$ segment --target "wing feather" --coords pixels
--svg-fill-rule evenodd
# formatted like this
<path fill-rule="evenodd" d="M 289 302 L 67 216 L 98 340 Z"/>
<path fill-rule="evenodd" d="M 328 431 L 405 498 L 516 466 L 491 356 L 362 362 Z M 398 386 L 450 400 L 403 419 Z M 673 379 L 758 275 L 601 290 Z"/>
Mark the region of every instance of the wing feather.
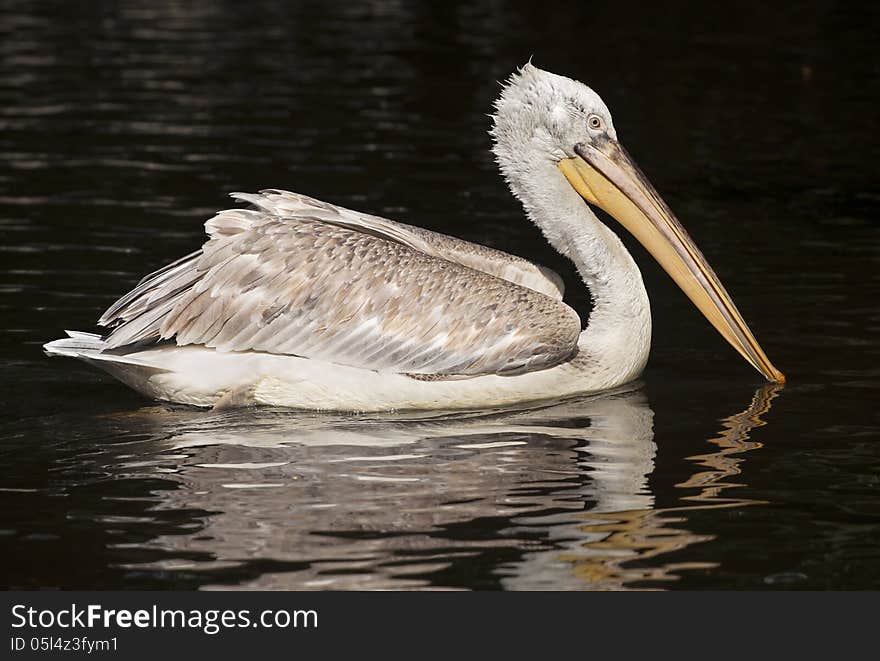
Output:
<path fill-rule="evenodd" d="M 210 238 L 200 250 L 144 278 L 102 316 L 100 323 L 114 327 L 107 339 L 109 349 L 144 342 L 174 339 L 179 345 L 198 344 L 224 351 L 261 351 L 307 357 L 368 369 L 427 375 L 472 375 L 540 370 L 568 359 L 575 351 L 581 323 L 576 313 L 556 298 L 560 290 L 552 288 L 552 296 L 488 271 L 516 268 L 523 279 L 549 289 L 551 281 L 527 261 L 532 271 L 512 261 L 481 263 L 482 269 L 452 260 L 456 250 L 462 253 L 467 242 L 430 245 L 406 226 L 367 216 L 371 226 L 328 217 L 355 213 L 288 193 L 273 191 L 259 195 L 235 194 L 259 209 L 222 211 L 205 224 Z"/>
<path fill-rule="evenodd" d="M 233 197 L 250 203 L 267 213 L 284 217 L 309 217 L 395 241 L 421 252 L 452 261 L 538 291 L 558 300 L 562 300 L 564 289 L 563 281 L 554 271 L 514 255 L 437 232 L 336 206 L 304 195 L 276 189 L 267 189 L 258 194 L 232 193 Z"/>

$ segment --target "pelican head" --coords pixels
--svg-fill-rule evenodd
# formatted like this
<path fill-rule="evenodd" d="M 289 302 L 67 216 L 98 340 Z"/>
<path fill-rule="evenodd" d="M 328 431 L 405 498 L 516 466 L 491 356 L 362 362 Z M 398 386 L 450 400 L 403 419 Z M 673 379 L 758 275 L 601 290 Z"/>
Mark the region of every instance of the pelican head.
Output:
<path fill-rule="evenodd" d="M 703 255 L 655 189 L 619 142 L 608 108 L 594 91 L 580 82 L 541 70 L 528 63 L 509 80 L 496 104 L 493 129 L 494 151 L 502 171 L 515 194 L 529 207 L 528 196 L 543 195 L 523 183 L 531 178 L 563 177 L 583 200 L 611 215 L 645 247 L 722 336 L 756 369 L 769 381 L 784 383 L 785 376 L 773 366 L 756 340 L 727 292 Z M 545 225 L 545 234 L 566 255 L 565 238 L 555 238 Z"/>

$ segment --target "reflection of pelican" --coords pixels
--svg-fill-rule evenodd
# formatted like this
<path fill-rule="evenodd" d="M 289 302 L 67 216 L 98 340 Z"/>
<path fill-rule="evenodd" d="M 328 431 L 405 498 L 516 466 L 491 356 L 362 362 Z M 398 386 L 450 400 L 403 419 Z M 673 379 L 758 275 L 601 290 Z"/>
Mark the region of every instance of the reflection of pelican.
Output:
<path fill-rule="evenodd" d="M 536 548 L 547 524 L 536 525 L 534 543 L 497 528 L 513 517 L 566 511 L 570 521 L 587 507 L 610 511 L 652 507 L 645 477 L 654 469 L 653 414 L 640 391 L 570 401 L 524 410 L 387 417 L 380 414 L 356 416 L 267 411 L 257 416 L 241 410 L 206 414 L 183 410 L 126 415 L 126 428 L 153 436 L 170 434 L 152 461 L 142 453 L 124 462 L 120 469 L 146 478 L 153 466 L 181 487 L 162 490 L 158 510 L 212 513 L 192 536 L 174 533 L 146 545 L 164 551 L 159 562 L 131 564 L 129 569 L 194 571 L 209 574 L 212 569 L 266 559 L 300 565 L 288 574 L 262 574 L 246 587 L 281 588 L 387 588 L 424 585 L 415 575 L 519 545 Z M 180 556 L 213 556 L 214 562 L 181 562 Z"/>
<path fill-rule="evenodd" d="M 526 65 L 508 84 L 497 103 L 493 130 L 495 155 L 513 193 L 555 248 L 573 260 L 593 297 L 594 309 L 583 332 L 577 313 L 563 303 L 559 276 L 523 259 L 460 240 L 276 190 L 234 195 L 253 204 L 256 209 L 222 211 L 205 225 L 210 238 L 201 249 L 145 278 L 106 312 L 100 323 L 114 328 L 106 338 L 80 333 L 45 345 L 49 353 L 83 358 L 152 397 L 199 405 L 257 403 L 313 409 L 359 410 L 477 408 L 605 390 L 635 379 L 644 368 L 650 344 L 650 309 L 639 270 L 619 239 L 592 212 L 583 199 L 609 212 L 651 252 L 723 337 L 769 380 L 782 381 L 784 376 L 772 366 L 709 265 L 663 201 L 618 142 L 608 109 L 597 95 L 583 84 Z"/>
<path fill-rule="evenodd" d="M 781 386 L 768 384 L 758 390 L 749 406 L 743 411 L 722 420 L 723 429 L 717 437 L 709 440 L 719 451 L 689 458 L 713 470 L 697 472 L 676 487 L 684 489 L 699 488 L 699 494 L 681 496 L 682 501 L 698 501 L 700 504 L 660 509 L 643 507 L 623 508 L 616 511 L 602 508 L 600 504 L 574 521 L 570 518 L 554 530 L 555 535 L 565 540 L 566 552 L 539 553 L 530 555 L 524 561 L 529 567 L 523 567 L 504 583 L 510 589 L 558 587 L 566 583 L 559 576 L 571 572 L 592 589 L 620 589 L 631 583 L 662 582 L 671 580 L 682 570 L 712 568 L 712 564 L 698 562 L 667 564 L 649 560 L 697 543 L 711 540 L 712 536 L 700 536 L 674 526 L 684 520 L 677 514 L 689 510 L 742 506 L 758 502 L 721 496 L 724 490 L 741 485 L 725 482 L 730 477 L 740 473 L 739 465 L 744 458 L 735 456 L 759 447 L 760 443 L 749 440 L 752 430 L 765 424 L 761 418 L 769 409 Z"/>
<path fill-rule="evenodd" d="M 633 581 L 671 579 L 683 565 L 668 566 L 656 557 L 706 539 L 682 528 L 684 510 L 657 510 L 647 481 L 654 467 L 653 414 L 640 391 L 515 411 L 389 418 L 379 415 L 350 417 L 268 411 L 259 417 L 232 410 L 204 415 L 185 410 L 144 412 L 126 416 L 126 429 L 167 438 L 151 450 L 127 448 L 121 461 L 100 460 L 102 470 L 111 470 L 118 482 L 147 479 L 153 490 L 159 478 L 170 485 L 150 493 L 154 503 L 144 515 L 166 515 L 175 525 L 140 546 L 139 562 L 122 553 L 124 566 L 139 573 L 181 571 L 201 585 L 213 583 L 212 574 L 247 587 L 278 588 L 455 586 L 455 574 L 467 575 L 466 585 L 517 589 L 622 587 Z M 720 446 L 718 457 L 749 449 L 748 436 L 761 411 L 755 403 L 747 411 L 727 419 L 720 437 L 709 442 Z M 701 503 L 687 503 L 687 509 L 735 502 L 717 496 L 734 466 L 718 463 L 713 476 L 700 473 Z M 629 569 L 626 562 L 641 559 L 640 569 Z M 694 459 L 712 466 L 712 454 Z M 138 519 L 137 536 L 144 530 Z"/>

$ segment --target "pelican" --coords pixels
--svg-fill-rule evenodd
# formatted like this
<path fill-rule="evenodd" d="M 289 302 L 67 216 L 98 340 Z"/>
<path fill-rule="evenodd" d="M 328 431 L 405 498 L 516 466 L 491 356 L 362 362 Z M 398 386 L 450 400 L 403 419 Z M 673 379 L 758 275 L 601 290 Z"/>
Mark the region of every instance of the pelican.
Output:
<path fill-rule="evenodd" d="M 105 335 L 68 331 L 68 337 L 44 345 L 47 354 L 75 357 L 100 368 L 148 397 L 199 406 L 271 405 L 304 409 L 348 411 L 483 408 L 610 390 L 636 379 L 645 368 L 651 341 L 650 304 L 639 269 L 619 238 L 593 214 L 590 204 L 610 214 L 646 248 L 722 336 L 769 381 L 784 382 L 784 376 L 770 362 L 707 261 L 643 173 L 619 143 L 608 109 L 592 88 L 527 64 L 510 77 L 496 102 L 491 131 L 495 158 L 511 191 L 552 246 L 575 264 L 594 301 L 585 328 L 576 312 L 562 301 L 563 284 L 556 273 L 516 256 L 431 231 L 347 209 L 279 189 L 231 195 L 253 206 L 222 211 L 206 222 L 207 239 L 202 248 L 149 275 L 105 312 L 98 323 L 110 330 Z"/>

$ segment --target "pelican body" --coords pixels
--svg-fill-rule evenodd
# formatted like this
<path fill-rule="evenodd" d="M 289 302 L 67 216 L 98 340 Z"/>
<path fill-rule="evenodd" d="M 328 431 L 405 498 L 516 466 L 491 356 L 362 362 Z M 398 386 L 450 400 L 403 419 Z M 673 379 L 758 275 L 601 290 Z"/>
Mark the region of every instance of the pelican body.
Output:
<path fill-rule="evenodd" d="M 307 409 L 347 411 L 481 408 L 613 389 L 638 377 L 647 362 L 651 338 L 650 304 L 639 270 L 621 241 L 591 210 L 590 204 L 605 210 L 646 247 L 723 337 L 769 381 L 783 382 L 784 376 L 773 367 L 708 263 L 659 195 L 618 142 L 609 111 L 598 95 L 585 85 L 527 64 L 509 79 L 494 107 L 493 152 L 509 187 L 552 246 L 573 261 L 595 304 L 584 329 L 577 313 L 562 301 L 563 285 L 556 273 L 519 257 L 420 228 L 349 210 L 283 190 L 231 194 L 252 206 L 221 211 L 206 223 L 208 239 L 201 249 L 149 275 L 105 312 L 98 323 L 110 329 L 106 335 L 76 332 L 44 346 L 48 354 L 76 357 L 104 370 L 148 397 L 200 406 L 270 405 Z"/>

